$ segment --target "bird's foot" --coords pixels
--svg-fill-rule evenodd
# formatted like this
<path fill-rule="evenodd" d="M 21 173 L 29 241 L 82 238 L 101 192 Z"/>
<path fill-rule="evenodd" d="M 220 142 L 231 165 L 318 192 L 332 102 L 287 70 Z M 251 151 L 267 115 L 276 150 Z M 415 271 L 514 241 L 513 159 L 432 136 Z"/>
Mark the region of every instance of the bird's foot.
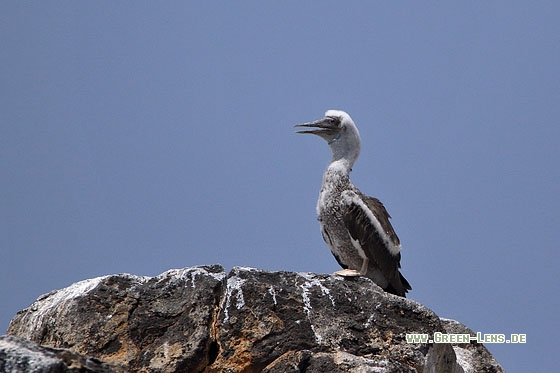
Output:
<path fill-rule="evenodd" d="M 361 273 L 358 271 L 351 269 L 344 269 L 334 273 L 334 275 L 337 275 L 343 277 L 354 277 L 361 276 Z"/>

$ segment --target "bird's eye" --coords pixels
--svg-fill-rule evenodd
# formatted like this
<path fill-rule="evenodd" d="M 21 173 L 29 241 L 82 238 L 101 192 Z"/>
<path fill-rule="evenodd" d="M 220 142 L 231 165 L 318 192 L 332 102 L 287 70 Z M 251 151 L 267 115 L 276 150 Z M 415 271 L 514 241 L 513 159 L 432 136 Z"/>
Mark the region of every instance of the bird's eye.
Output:
<path fill-rule="evenodd" d="M 341 121 L 340 117 L 330 116 L 329 115 L 330 122 L 338 127 L 340 127 L 341 123 Z"/>

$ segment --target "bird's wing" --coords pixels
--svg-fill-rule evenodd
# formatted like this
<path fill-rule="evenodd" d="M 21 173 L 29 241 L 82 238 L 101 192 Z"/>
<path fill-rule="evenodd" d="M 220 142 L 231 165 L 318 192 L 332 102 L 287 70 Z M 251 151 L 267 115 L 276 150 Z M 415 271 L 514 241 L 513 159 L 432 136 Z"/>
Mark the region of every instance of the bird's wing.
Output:
<path fill-rule="evenodd" d="M 363 199 L 367 206 L 373 213 L 381 225 L 382 229 L 389 238 L 392 243 L 400 249 L 400 241 L 391 224 L 389 220 L 391 217 L 384 206 L 381 201 L 376 198 L 367 196 L 363 196 Z"/>
<path fill-rule="evenodd" d="M 375 263 L 389 282 L 398 277 L 398 269 L 400 266 L 400 242 L 389 220 L 390 216 L 383 205 L 377 198 L 356 195 L 348 201 L 349 203 L 344 215 L 344 223 L 352 239 L 359 243 L 369 260 Z"/>

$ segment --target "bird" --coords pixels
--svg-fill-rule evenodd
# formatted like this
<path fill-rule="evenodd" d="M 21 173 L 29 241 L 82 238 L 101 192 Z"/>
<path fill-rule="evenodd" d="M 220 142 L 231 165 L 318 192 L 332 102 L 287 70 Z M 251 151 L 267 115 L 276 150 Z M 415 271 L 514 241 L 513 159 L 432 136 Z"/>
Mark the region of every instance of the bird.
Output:
<path fill-rule="evenodd" d="M 316 209 L 323 239 L 339 264 L 343 269 L 334 273 L 343 277 L 364 276 L 371 279 L 384 290 L 389 293 L 404 297 L 412 287 L 400 272 L 401 243 L 390 222 L 391 217 L 380 200 L 363 194 L 351 181 L 349 175 L 360 153 L 361 141 L 358 129 L 348 113 L 338 110 L 328 110 L 323 118 L 312 122 L 294 125 L 301 129 L 295 133 L 316 135 L 327 141 L 332 153 L 332 159 L 324 173 Z"/>

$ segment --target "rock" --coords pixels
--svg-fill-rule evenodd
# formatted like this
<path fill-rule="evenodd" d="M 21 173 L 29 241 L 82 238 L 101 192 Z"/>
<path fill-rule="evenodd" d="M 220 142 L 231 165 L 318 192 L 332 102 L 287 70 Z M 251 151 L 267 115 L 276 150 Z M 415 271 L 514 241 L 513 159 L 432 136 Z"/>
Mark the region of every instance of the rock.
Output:
<path fill-rule="evenodd" d="M 457 360 L 462 367 L 465 373 L 488 372 L 503 372 L 502 368 L 489 352 L 482 344 L 476 343 L 471 343 L 467 344 L 460 344 L 452 345 L 453 348 L 457 357 Z M 449 319 L 441 318 L 441 320 L 447 334 L 469 334 L 473 337 L 477 336 L 473 331 L 457 321 Z"/>
<path fill-rule="evenodd" d="M 396 366 L 405 371 L 424 366 L 429 347 L 407 344 L 405 336 L 406 332 L 430 333 L 444 330 L 438 318 L 433 312 L 413 301 L 387 294 L 368 279 L 362 278 L 348 281 L 335 276 L 282 272 L 271 273 L 235 267 L 227 279 L 225 302 L 218 317 L 219 326 L 217 337 L 221 352 L 213 366 L 224 372 L 250 368 L 257 371 L 276 365 L 276 359 L 285 359 L 286 352 L 306 350 L 332 353 L 315 356 L 312 363 L 323 369 L 314 371 L 327 371 L 325 367 L 343 366 L 339 371 L 348 371 L 345 366 L 354 364 L 357 357 L 368 359 L 373 364 L 390 367 Z M 453 349 L 449 346 L 440 353 L 453 355 Z"/>
<path fill-rule="evenodd" d="M 8 334 L 34 341 L 38 344 L 67 349 L 86 355 L 95 356 L 104 361 L 122 366 L 132 370 L 148 369 L 156 371 L 180 371 L 186 367 L 194 370 L 203 369 L 208 365 L 211 351 L 210 330 L 219 300 L 225 273 L 221 266 L 211 266 L 171 270 L 153 278 L 124 275 L 107 276 L 79 282 L 65 289 L 53 292 L 41 297 L 27 309 L 18 313 L 8 328 Z"/>
<path fill-rule="evenodd" d="M 0 336 L 0 372 L 22 373 L 27 372 L 42 372 L 46 373 L 55 372 L 97 372 L 101 373 L 120 372 L 126 372 L 122 368 L 110 365 L 94 358 L 86 357 L 68 350 L 40 346 L 32 342 L 24 340 L 11 336 Z"/>
<path fill-rule="evenodd" d="M 482 345 L 420 344 L 407 343 L 406 333 L 464 332 L 465 327 L 450 320 L 441 320 L 434 312 L 414 301 L 386 293 L 367 278 L 343 279 L 337 276 L 287 272 L 270 272 L 237 266 L 228 275 L 220 265 L 171 270 L 153 278 L 124 275 L 107 276 L 81 282 L 41 297 L 28 308 L 18 313 L 9 326 L 8 334 L 32 341 L 43 346 L 66 349 L 72 353 L 92 356 L 104 362 L 133 371 L 156 372 L 284 372 L 288 371 L 317 372 L 468 372 L 472 371 L 501 372 L 501 367 Z"/>

